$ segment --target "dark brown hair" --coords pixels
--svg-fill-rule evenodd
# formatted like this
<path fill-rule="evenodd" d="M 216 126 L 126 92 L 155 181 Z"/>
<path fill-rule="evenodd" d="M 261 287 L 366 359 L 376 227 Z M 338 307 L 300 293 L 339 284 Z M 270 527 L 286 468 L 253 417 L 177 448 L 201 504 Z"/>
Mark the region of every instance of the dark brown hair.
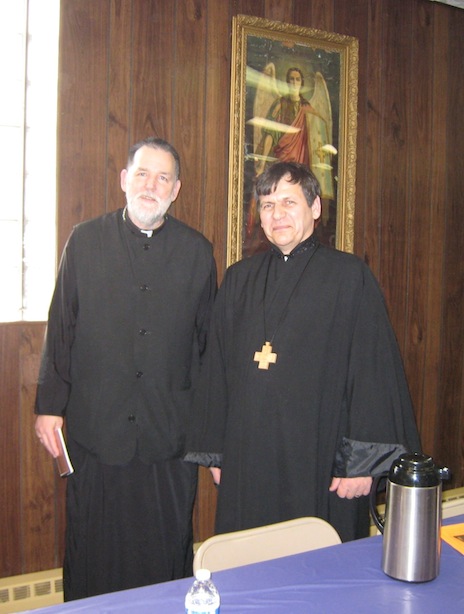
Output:
<path fill-rule="evenodd" d="M 265 170 L 258 178 L 255 185 L 255 196 L 259 210 L 260 197 L 268 195 L 275 191 L 277 185 L 281 179 L 286 178 L 290 183 L 301 185 L 303 192 L 309 206 L 311 206 L 317 196 L 321 197 L 321 192 L 320 185 L 316 177 L 306 165 L 295 162 L 276 162 Z"/>

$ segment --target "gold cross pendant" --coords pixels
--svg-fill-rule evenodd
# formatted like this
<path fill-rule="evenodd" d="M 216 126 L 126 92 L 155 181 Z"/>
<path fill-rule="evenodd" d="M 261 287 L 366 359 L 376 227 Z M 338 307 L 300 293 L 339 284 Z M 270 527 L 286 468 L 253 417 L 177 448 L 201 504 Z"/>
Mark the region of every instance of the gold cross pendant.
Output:
<path fill-rule="evenodd" d="M 255 352 L 254 357 L 254 361 L 258 362 L 258 369 L 268 369 L 270 363 L 276 363 L 277 358 L 277 354 L 272 352 L 272 345 L 268 342 L 264 342 L 266 343 L 262 346 L 262 350 Z"/>

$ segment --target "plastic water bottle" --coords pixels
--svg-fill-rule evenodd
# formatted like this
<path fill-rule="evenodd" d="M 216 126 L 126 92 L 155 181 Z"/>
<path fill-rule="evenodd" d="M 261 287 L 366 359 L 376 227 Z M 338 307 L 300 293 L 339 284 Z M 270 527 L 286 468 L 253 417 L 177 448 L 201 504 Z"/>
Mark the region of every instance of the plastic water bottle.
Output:
<path fill-rule="evenodd" d="M 207 569 L 197 569 L 195 576 L 195 581 L 186 595 L 185 600 L 185 610 L 186 614 L 219 614 L 220 610 L 220 596 L 214 584 L 211 580 L 211 572 Z"/>

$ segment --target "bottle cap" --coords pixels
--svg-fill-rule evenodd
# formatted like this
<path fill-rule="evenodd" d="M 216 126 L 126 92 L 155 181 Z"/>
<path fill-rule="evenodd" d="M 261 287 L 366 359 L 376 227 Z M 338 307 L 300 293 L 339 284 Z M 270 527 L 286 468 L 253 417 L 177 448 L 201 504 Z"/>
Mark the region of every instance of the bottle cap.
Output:
<path fill-rule="evenodd" d="M 198 569 L 195 574 L 195 576 L 196 580 L 201 581 L 206 581 L 210 579 L 211 578 L 211 574 L 210 570 L 206 569 Z"/>

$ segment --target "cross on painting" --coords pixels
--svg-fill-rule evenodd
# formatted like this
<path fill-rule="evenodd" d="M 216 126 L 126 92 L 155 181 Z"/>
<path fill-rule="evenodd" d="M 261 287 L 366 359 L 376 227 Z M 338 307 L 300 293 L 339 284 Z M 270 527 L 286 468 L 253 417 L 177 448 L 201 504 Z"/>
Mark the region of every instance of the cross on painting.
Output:
<path fill-rule="evenodd" d="M 277 354 L 272 352 L 272 346 L 269 341 L 262 346 L 262 350 L 255 352 L 254 357 L 254 361 L 258 362 L 258 369 L 268 369 L 270 363 L 276 363 L 277 358 Z"/>

